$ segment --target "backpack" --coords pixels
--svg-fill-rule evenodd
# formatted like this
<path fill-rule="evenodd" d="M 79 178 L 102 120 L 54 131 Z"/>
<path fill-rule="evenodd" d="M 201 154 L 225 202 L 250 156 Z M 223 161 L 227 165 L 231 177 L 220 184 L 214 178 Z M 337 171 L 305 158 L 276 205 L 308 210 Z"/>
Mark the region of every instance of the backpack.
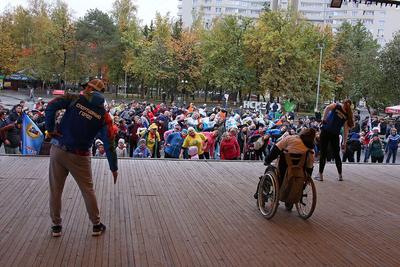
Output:
<path fill-rule="evenodd" d="M 288 153 L 284 152 L 283 156 L 284 156 L 287 164 L 287 168 L 284 179 L 280 188 L 279 196 L 281 201 L 293 204 L 297 203 L 301 200 L 303 192 L 304 186 L 307 176 L 307 174 L 305 170 L 305 166 L 309 151 L 303 154 Z"/>

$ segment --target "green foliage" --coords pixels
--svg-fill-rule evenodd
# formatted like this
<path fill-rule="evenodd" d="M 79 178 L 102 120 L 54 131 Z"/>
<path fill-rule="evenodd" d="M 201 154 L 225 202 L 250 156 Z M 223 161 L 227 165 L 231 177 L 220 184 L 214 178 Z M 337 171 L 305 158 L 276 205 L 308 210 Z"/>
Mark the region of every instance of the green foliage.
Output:
<path fill-rule="evenodd" d="M 1 31 L 0 38 L 0 74 L 10 74 L 16 70 L 16 66 L 14 56 L 17 50 L 16 45 L 12 37 L 11 29 L 9 26 L 12 21 L 12 14 L 4 14 L 4 16 L 0 17 L 0 33 Z"/>
<path fill-rule="evenodd" d="M 244 40 L 246 33 L 252 26 L 252 21 L 248 19 L 231 16 L 227 16 L 214 21 L 214 27 L 209 31 L 204 32 L 201 44 L 202 53 L 204 58 L 203 73 L 210 84 L 218 89 L 232 93 L 249 91 L 254 84 L 255 77 L 255 73 L 253 68 L 247 66 L 246 62 L 245 45 Z"/>
<path fill-rule="evenodd" d="M 79 20 L 76 24 L 76 37 L 79 44 L 79 53 L 83 53 L 85 55 L 88 68 L 82 72 L 87 76 L 97 76 L 107 80 L 109 79 L 108 74 L 109 66 L 115 64 L 115 60 L 121 62 L 121 58 L 119 49 L 121 41 L 118 33 L 118 29 L 109 15 L 97 9 L 88 11 L 84 18 Z M 114 68 L 109 70 L 112 71 L 121 72 L 122 66 L 120 69 Z"/>
<path fill-rule="evenodd" d="M 327 36 L 322 34 L 317 27 L 305 21 L 299 19 L 296 14 L 292 13 L 272 12 L 266 12 L 261 15 L 253 30 L 250 31 L 246 37 L 246 43 L 248 50 L 248 63 L 256 69 L 258 92 L 267 92 L 273 96 L 288 97 L 296 99 L 298 102 L 303 103 L 309 98 L 313 97 L 315 93 L 319 59 L 319 52 L 318 45 L 323 45 L 328 48 L 330 41 Z"/>
<path fill-rule="evenodd" d="M 397 32 L 395 35 L 393 40 L 386 45 L 381 53 L 380 60 L 380 64 L 382 67 L 383 76 L 382 83 L 384 90 L 385 98 L 389 104 L 396 104 L 396 105 L 400 103 L 400 41 L 400 32 Z"/>
<path fill-rule="evenodd" d="M 340 99 L 350 98 L 357 102 L 363 97 L 369 106 L 376 108 L 382 107 L 386 102 L 388 94 L 384 94 L 382 84 L 382 70 L 379 63 L 379 46 L 372 36 L 372 35 L 360 21 L 357 24 L 353 26 L 348 23 L 343 23 L 336 37 L 336 46 L 333 53 L 340 62 L 343 79 L 339 84 L 340 86 L 336 92 L 336 97 Z"/>

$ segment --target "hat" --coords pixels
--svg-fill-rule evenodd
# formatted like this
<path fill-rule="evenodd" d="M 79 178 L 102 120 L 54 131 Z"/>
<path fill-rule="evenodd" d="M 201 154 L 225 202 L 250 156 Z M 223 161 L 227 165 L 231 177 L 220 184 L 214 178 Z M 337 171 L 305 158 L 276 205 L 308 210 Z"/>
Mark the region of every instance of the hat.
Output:
<path fill-rule="evenodd" d="M 158 128 L 157 124 L 153 123 L 152 123 L 149 128 L 150 129 L 158 129 Z"/>
<path fill-rule="evenodd" d="M 122 138 L 121 137 L 118 141 L 118 143 L 120 143 L 125 144 L 125 140 Z"/>
<path fill-rule="evenodd" d="M 147 141 L 143 138 L 141 138 L 138 142 L 139 146 L 141 144 L 145 144 L 146 142 Z"/>
<path fill-rule="evenodd" d="M 187 129 L 183 129 L 181 132 L 182 134 L 187 135 L 188 134 L 188 130 Z"/>
<path fill-rule="evenodd" d="M 195 132 L 195 129 L 193 127 L 189 127 L 187 131 L 190 132 Z"/>
<path fill-rule="evenodd" d="M 38 100 L 39 101 L 43 100 L 43 98 L 41 97 L 39 97 Z"/>
<path fill-rule="evenodd" d="M 101 91 L 104 92 L 105 88 L 105 86 L 102 80 L 98 79 L 93 79 L 89 81 L 86 85 L 86 86 L 90 86 L 91 87 L 95 90 L 97 91 Z"/>
<path fill-rule="evenodd" d="M 96 139 L 95 144 L 95 146 L 103 145 L 103 143 L 100 139 Z"/>
<path fill-rule="evenodd" d="M 379 127 L 375 127 L 371 130 L 373 131 L 377 130 L 379 132 L 380 131 Z"/>

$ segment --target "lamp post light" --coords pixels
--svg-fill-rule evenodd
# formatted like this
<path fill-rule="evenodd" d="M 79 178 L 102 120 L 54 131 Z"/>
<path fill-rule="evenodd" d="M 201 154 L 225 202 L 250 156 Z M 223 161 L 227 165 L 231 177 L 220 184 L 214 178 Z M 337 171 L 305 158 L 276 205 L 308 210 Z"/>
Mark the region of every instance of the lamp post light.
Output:
<path fill-rule="evenodd" d="M 321 76 L 322 58 L 324 46 L 324 44 L 318 44 L 318 49 L 320 49 L 320 55 L 319 66 L 318 77 L 317 88 L 317 92 L 315 108 L 315 112 L 319 111 L 318 110 L 319 99 L 320 89 L 320 80 Z"/>
<path fill-rule="evenodd" d="M 186 80 L 182 80 L 181 82 L 183 85 L 183 91 L 182 89 L 183 93 L 182 91 L 183 95 L 182 93 L 183 97 L 183 101 L 185 101 L 186 89 L 186 85 L 187 87 L 188 81 Z"/>

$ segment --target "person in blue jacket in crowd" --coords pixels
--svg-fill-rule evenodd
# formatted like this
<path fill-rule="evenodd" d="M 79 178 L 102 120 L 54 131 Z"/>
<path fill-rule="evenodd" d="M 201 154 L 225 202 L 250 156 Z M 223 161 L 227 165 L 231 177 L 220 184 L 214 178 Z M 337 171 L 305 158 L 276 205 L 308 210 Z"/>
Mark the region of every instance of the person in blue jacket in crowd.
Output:
<path fill-rule="evenodd" d="M 166 141 L 165 142 L 165 148 L 164 150 L 165 154 L 165 158 L 174 158 L 178 159 L 179 158 L 181 149 L 184 141 L 187 136 L 188 132 L 185 128 L 180 132 L 178 132 L 172 133 L 168 136 Z"/>
<path fill-rule="evenodd" d="M 90 219 L 93 225 L 93 230 L 92 235 L 96 236 L 102 234 L 107 228 L 101 223 L 99 210 L 94 189 L 91 167 L 90 149 L 94 138 L 99 132 L 106 151 L 108 162 L 114 178 L 114 183 L 116 183 L 118 173 L 117 158 L 114 145 L 115 132 L 113 130 L 113 123 L 110 115 L 104 108 L 104 97 L 102 93 L 105 89 L 104 83 L 98 79 L 94 79 L 83 85 L 84 89 L 81 95 L 68 94 L 58 97 L 49 102 L 45 112 L 45 117 L 47 137 L 52 138 L 50 153 L 49 180 L 50 184 L 50 215 L 53 223 L 52 230 L 52 235 L 55 237 L 61 236 L 62 229 L 61 208 L 61 199 L 64 186 L 68 174 L 71 173 L 78 185 L 84 199 L 87 211 Z M 60 122 L 59 127 L 56 127 L 56 113 L 61 110 L 66 110 Z"/>
<path fill-rule="evenodd" d="M 396 158 L 400 141 L 400 136 L 398 133 L 397 135 L 397 130 L 396 128 L 392 128 L 390 132 L 390 134 L 387 139 L 386 142 L 387 143 L 386 150 L 388 153 L 386 160 L 386 163 L 389 163 L 391 156 L 393 165 L 396 161 Z"/>
<path fill-rule="evenodd" d="M 151 158 L 151 153 L 149 149 L 148 149 L 146 145 L 146 141 L 143 137 L 142 139 L 140 139 L 138 143 L 138 147 L 134 150 L 133 154 L 133 158 Z"/>

